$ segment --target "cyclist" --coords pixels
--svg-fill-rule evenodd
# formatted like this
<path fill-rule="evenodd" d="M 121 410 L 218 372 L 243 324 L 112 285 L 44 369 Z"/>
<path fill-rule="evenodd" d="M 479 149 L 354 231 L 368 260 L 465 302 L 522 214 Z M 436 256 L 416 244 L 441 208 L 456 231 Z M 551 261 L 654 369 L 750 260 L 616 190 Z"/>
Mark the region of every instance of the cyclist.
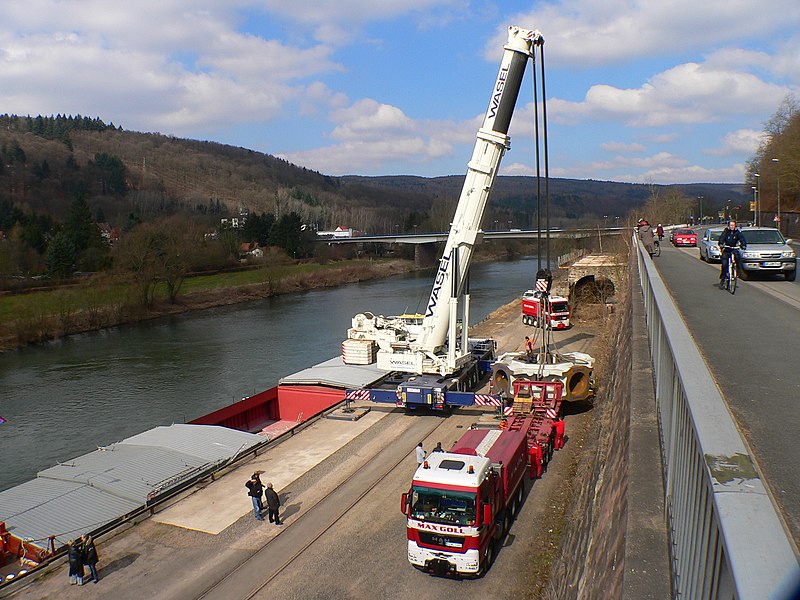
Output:
<path fill-rule="evenodd" d="M 649 223 L 644 219 L 639 219 L 638 224 L 638 235 L 650 256 L 652 258 L 655 251 L 655 247 L 654 243 L 655 241 L 652 229 Z"/>
<path fill-rule="evenodd" d="M 661 223 L 659 223 L 656 229 L 656 233 L 659 239 L 659 242 L 663 240 L 664 234 L 664 229 Z"/>
<path fill-rule="evenodd" d="M 720 287 L 723 287 L 724 282 L 728 269 L 728 262 L 732 253 L 736 262 L 737 268 L 742 269 L 738 252 L 734 254 L 732 250 L 740 246 L 742 250 L 746 249 L 746 241 L 744 235 L 736 226 L 736 221 L 732 220 L 728 222 L 728 226 L 723 232 L 718 240 L 718 244 L 721 250 L 721 260 Z"/>

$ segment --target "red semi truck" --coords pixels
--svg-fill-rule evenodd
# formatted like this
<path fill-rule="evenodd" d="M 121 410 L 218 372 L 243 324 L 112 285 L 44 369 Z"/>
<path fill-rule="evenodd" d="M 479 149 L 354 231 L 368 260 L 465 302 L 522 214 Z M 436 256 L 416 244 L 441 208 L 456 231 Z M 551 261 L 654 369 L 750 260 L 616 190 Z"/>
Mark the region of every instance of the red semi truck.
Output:
<path fill-rule="evenodd" d="M 401 510 L 407 518 L 408 561 L 421 570 L 462 575 L 480 575 L 485 573 L 493 562 L 499 542 L 507 532 L 525 497 L 524 475 L 530 461 L 530 478 L 538 478 L 554 452 L 563 445 L 564 423 L 561 414 L 563 387 L 561 382 L 521 380 L 515 383 L 514 414 L 500 422 L 500 429 L 469 429 L 449 452 L 432 452 L 414 474 L 410 490 L 402 495 Z"/>
<path fill-rule="evenodd" d="M 547 326 L 556 329 L 568 329 L 570 326 L 570 308 L 568 299 L 560 296 L 549 296 L 550 310 L 542 309 L 542 303 L 545 301 L 540 297 L 540 293 L 534 290 L 527 290 L 522 297 L 522 320 L 524 324 L 536 327 L 540 327 L 540 313 L 543 312 L 547 315 Z"/>
<path fill-rule="evenodd" d="M 507 531 L 524 498 L 524 477 L 528 462 L 527 430 L 492 429 L 488 430 L 468 430 L 449 452 L 432 452 L 416 471 L 410 490 L 402 495 L 402 511 L 407 516 L 408 558 L 412 565 L 423 570 L 469 575 L 484 574 L 494 560 L 497 543 Z"/>

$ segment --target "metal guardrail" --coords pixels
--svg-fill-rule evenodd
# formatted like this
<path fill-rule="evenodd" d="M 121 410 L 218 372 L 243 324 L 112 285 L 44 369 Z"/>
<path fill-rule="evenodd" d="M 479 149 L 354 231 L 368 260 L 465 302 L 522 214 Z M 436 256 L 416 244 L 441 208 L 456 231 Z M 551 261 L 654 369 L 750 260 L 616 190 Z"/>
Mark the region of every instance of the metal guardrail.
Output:
<path fill-rule="evenodd" d="M 768 494 L 759 472 L 697 347 L 652 261 L 635 236 L 633 245 L 636 249 L 654 372 L 656 397 L 664 473 L 666 522 L 669 534 L 674 595 L 678 598 L 705 599 L 786 599 L 792 597 L 800 580 L 800 566 L 792 543 Z"/>

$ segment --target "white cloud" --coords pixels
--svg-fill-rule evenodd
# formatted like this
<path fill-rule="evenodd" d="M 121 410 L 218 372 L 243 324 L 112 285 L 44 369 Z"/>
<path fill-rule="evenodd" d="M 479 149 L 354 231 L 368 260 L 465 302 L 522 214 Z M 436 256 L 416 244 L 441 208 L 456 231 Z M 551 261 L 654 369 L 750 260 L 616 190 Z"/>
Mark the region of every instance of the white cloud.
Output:
<path fill-rule="evenodd" d="M 758 9 L 748 0 L 732 0 L 724 4 L 695 2 L 688 0 L 663 0 L 659 2 L 620 0 L 576 0 L 568 2 L 535 3 L 532 10 L 520 12 L 512 17 L 516 25 L 538 29 L 543 33 L 549 65 L 559 67 L 567 65 L 580 69 L 705 48 L 767 37 L 781 30 L 797 30 L 800 25 L 800 14 L 793 0 L 770 0 L 768 8 Z M 486 44 L 486 58 L 496 55 L 496 49 L 506 38 L 505 26 Z"/>
<path fill-rule="evenodd" d="M 301 23 L 309 27 L 309 33 L 317 40 L 336 45 L 342 45 L 353 40 L 365 23 L 386 21 L 409 14 L 417 14 L 425 24 L 431 20 L 430 12 L 439 8 L 464 10 L 467 3 L 463 0 L 321 0 L 306 3 L 299 10 L 297 0 L 264 0 L 265 7 L 284 18 L 293 22 Z"/>
<path fill-rule="evenodd" d="M 379 103 L 371 99 L 363 99 L 348 107 L 335 111 L 331 116 L 333 121 L 339 123 L 332 132 L 331 137 L 341 140 L 386 138 L 392 135 L 414 132 L 416 128 L 414 122 L 396 107 Z"/>
<path fill-rule="evenodd" d="M 723 138 L 719 147 L 707 150 L 706 153 L 713 156 L 727 156 L 744 154 L 753 155 L 764 140 L 767 135 L 762 131 L 757 131 L 750 129 L 742 129 L 726 134 Z"/>
<path fill-rule="evenodd" d="M 773 109 L 790 90 L 785 86 L 766 82 L 751 73 L 718 70 L 705 64 L 685 63 L 657 74 L 637 88 L 622 89 L 606 84 L 597 84 L 590 87 L 581 103 L 555 99 L 548 101 L 549 112 L 558 123 L 571 124 L 597 119 L 619 121 L 634 127 L 662 127 L 666 125 L 710 122 L 734 115 L 745 115 L 763 114 Z"/>
<path fill-rule="evenodd" d="M 609 152 L 624 153 L 632 153 L 643 152 L 647 149 L 642 144 L 636 143 L 627 143 L 615 141 L 608 141 L 600 145 L 602 149 Z"/>

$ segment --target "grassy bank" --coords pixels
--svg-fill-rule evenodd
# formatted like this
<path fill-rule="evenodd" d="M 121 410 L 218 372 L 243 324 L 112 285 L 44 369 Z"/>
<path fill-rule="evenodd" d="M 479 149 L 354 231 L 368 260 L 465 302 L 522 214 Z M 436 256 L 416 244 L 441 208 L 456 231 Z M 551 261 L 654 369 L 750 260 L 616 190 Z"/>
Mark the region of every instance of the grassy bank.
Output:
<path fill-rule="evenodd" d="M 326 264 L 306 263 L 267 266 L 257 269 L 192 276 L 185 280 L 175 303 L 168 303 L 165 285 L 157 285 L 153 302 L 148 307 L 144 304 L 134 282 L 128 279 L 106 275 L 93 276 L 80 284 L 58 289 L 0 296 L 0 351 L 7 350 L 72 334 L 184 312 L 237 303 L 276 295 L 339 285 L 384 277 L 414 270 L 413 261 L 394 260 L 350 260 Z"/>

